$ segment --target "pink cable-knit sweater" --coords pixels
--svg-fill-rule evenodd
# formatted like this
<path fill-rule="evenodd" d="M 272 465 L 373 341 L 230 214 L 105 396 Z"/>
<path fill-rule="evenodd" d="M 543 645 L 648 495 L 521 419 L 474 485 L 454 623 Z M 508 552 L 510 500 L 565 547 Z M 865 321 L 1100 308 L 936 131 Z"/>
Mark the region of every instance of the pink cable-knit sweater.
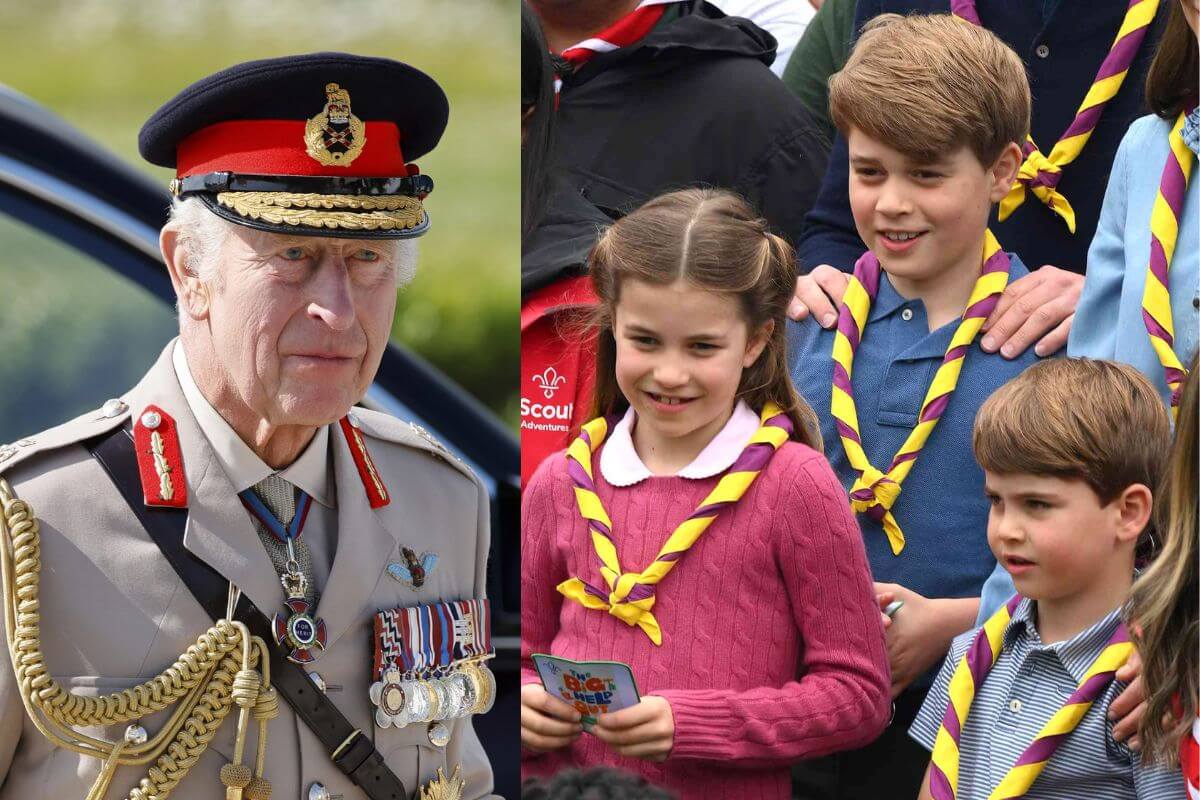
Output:
<path fill-rule="evenodd" d="M 567 766 L 612 766 L 641 775 L 690 799 L 790 798 L 790 763 L 871 742 L 886 725 L 890 707 L 890 683 L 884 637 L 859 528 L 850 512 L 846 495 L 823 456 L 800 443 L 784 444 L 738 504 L 722 514 L 658 586 L 653 612 L 663 629 L 663 644 L 656 647 L 643 632 L 608 614 L 566 600 L 554 587 L 571 575 L 604 586 L 585 525 L 579 514 L 562 452 L 544 460 L 525 491 L 522 518 L 522 683 L 540 683 L 529 657 L 539 651 L 575 660 L 613 660 L 630 664 L 641 693 L 659 695 L 670 701 L 675 725 L 673 749 L 663 764 L 620 756 L 588 733 L 560 752 L 523 754 L 524 775 L 550 775 Z M 596 468 L 597 491 L 612 520 L 614 538 L 623 569 L 640 569 L 650 563 L 670 532 L 697 507 L 719 478 L 651 477 L 628 489 L 610 486 Z"/>

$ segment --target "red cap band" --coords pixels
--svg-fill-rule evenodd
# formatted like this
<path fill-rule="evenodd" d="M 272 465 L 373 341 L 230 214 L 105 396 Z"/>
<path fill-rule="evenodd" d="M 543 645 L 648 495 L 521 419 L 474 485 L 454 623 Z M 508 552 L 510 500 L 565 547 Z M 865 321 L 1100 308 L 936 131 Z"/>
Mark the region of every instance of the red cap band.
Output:
<path fill-rule="evenodd" d="M 399 130 L 395 122 L 364 122 L 366 142 L 361 153 L 347 166 L 324 166 L 308 154 L 304 140 L 306 124 L 304 120 L 241 120 L 217 123 L 192 133 L 176 146 L 177 177 L 223 171 L 240 174 L 369 177 L 402 177 L 408 174 L 400 146 Z"/>

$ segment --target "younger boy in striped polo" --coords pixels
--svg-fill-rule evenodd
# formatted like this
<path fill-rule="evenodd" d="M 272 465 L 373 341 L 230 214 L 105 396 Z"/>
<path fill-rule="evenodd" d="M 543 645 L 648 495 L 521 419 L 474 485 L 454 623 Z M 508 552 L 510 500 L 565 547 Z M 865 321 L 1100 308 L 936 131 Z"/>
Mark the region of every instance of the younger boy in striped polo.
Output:
<path fill-rule="evenodd" d="M 933 754 L 920 794 L 921 800 L 984 800 L 991 797 L 1057 800 L 1185 799 L 1180 773 L 1142 764 L 1138 755 L 1113 739 L 1107 706 L 1124 686 L 1112 677 L 1133 650 L 1120 615 L 1134 576 L 1135 551 L 1147 543 L 1154 487 L 1170 444 L 1170 421 L 1154 386 L 1134 368 L 1109 361 L 1050 360 L 1033 366 L 995 392 L 980 408 L 972 435 L 975 456 L 985 473 L 985 492 L 989 502 L 988 542 L 996 558 L 1012 575 L 1018 594 L 982 627 L 957 637 L 909 733 Z"/>

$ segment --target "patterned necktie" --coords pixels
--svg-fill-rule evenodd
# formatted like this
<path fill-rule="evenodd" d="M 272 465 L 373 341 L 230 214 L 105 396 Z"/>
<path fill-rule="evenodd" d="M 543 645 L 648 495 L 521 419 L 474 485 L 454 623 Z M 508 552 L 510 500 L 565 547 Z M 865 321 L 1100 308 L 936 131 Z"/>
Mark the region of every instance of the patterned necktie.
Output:
<path fill-rule="evenodd" d="M 933 747 L 929 778 L 930 793 L 934 800 L 955 800 L 958 789 L 961 735 L 974 697 L 1001 653 L 1004 633 L 1022 598 L 1016 594 L 980 628 L 967 652 L 959 662 L 948 686 L 949 701 Z M 1008 800 L 1024 796 L 1058 748 L 1113 680 L 1116 672 L 1127 660 L 1133 648 L 1125 624 L 1120 622 L 1100 654 L 1087 670 L 1076 688 L 1046 724 L 989 796 L 989 800 Z"/>
<path fill-rule="evenodd" d="M 275 473 L 251 487 L 253 491 L 285 528 L 291 522 L 296 513 L 295 486 Z M 252 514 L 256 530 L 278 574 L 282 574 L 287 571 L 288 553 L 287 545 L 274 535 Z M 310 549 L 304 538 L 300 535 L 294 542 L 293 546 L 299 569 L 308 581 L 305 598 L 313 608 L 317 605 L 317 595 Z"/>
<path fill-rule="evenodd" d="M 1189 109 L 1180 113 L 1169 133 L 1169 149 L 1150 217 L 1151 238 L 1149 260 L 1142 303 L 1143 320 L 1150 337 L 1150 342 L 1163 367 L 1170 394 L 1170 406 L 1173 418 L 1177 415 L 1182 386 L 1188 372 L 1174 350 L 1174 329 L 1169 288 L 1169 271 L 1175 251 L 1180 219 L 1195 156 L 1184 140 L 1182 132 L 1189 113 Z"/>
<path fill-rule="evenodd" d="M 1013 188 L 1000 204 L 998 219 L 1003 222 L 1025 201 L 1027 189 L 1065 221 L 1071 233 L 1076 232 L 1075 213 L 1067 199 L 1056 188 L 1062 176 L 1062 168 L 1074 161 L 1080 154 L 1095 128 L 1106 105 L 1118 92 L 1146 35 L 1160 0 L 1129 0 L 1126 14 L 1109 51 L 1102 63 L 1072 122 L 1047 156 L 1041 152 L 1030 135 L 1023 146 L 1024 160 Z M 957 17 L 982 27 L 975 0 L 951 0 L 951 11 Z"/>

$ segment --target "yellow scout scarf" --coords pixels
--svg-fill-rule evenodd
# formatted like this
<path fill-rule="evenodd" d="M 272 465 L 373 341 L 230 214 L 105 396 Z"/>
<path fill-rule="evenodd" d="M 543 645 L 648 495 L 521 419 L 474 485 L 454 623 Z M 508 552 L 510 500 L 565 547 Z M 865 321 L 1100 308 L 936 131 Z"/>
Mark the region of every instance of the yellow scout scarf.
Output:
<path fill-rule="evenodd" d="M 850 491 L 852 509 L 882 524 L 894 554 L 898 555 L 904 547 L 904 534 L 890 511 L 899 496 L 902 482 L 912 469 L 917 456 L 946 408 L 959 378 L 964 358 L 987 316 L 991 313 L 1008 282 L 1010 260 L 991 233 L 986 231 L 983 253 L 983 266 L 961 319 L 923 401 L 917 424 L 884 474 L 870 463 L 863 449 L 851 378 L 854 357 L 864 333 L 870 309 L 878 291 L 881 269 L 877 258 L 869 251 L 859 259 L 844 296 L 833 348 L 834 365 L 831 409 L 848 462 L 859 475 Z"/>
<path fill-rule="evenodd" d="M 1195 156 L 1181 136 L 1190 108 L 1180 114 L 1169 134 L 1169 150 L 1150 218 L 1151 236 L 1149 260 L 1142 303 L 1142 316 L 1150 337 L 1150 342 L 1164 369 L 1167 384 L 1171 392 L 1170 405 L 1173 417 L 1177 412 L 1182 386 L 1187 372 L 1173 349 L 1174 334 L 1168 276 L 1177 241 L 1180 217 Z"/>
<path fill-rule="evenodd" d="M 1043 155 L 1031 137 L 1027 137 L 1023 150 L 1025 159 L 1013 188 L 1000 204 L 998 220 L 1003 221 L 1025 201 L 1027 189 L 1065 221 L 1071 233 L 1076 231 L 1075 213 L 1068 201 L 1056 188 L 1062 176 L 1062 168 L 1078 157 L 1096 126 L 1105 106 L 1118 92 L 1154 17 L 1160 0 L 1132 0 L 1112 45 L 1077 112 L 1075 118 L 1047 156 Z M 951 11 L 955 16 L 982 27 L 975 0 L 951 0 Z"/>
<path fill-rule="evenodd" d="M 792 423 L 779 406 L 769 402 L 760 415 L 761 424 L 746 447 L 695 511 L 674 530 L 650 566 L 640 572 L 622 572 L 611 533 L 611 522 L 595 490 L 592 467 L 593 456 L 607 437 L 613 421 L 602 417 L 586 423 L 567 451 L 568 471 L 575 486 L 575 495 L 581 516 L 587 520 L 593 546 L 601 564 L 600 572 L 609 590 L 607 592 L 574 576 L 556 586 L 559 592 L 589 609 L 604 610 L 631 626 L 638 625 L 656 646 L 662 643 L 662 631 L 652 612 L 655 601 L 654 586 L 663 580 L 724 509 L 734 506 L 746 492 L 780 446 L 787 441 L 792 431 Z"/>
<path fill-rule="evenodd" d="M 961 733 L 974 696 L 1001 653 L 1003 635 L 1021 599 L 1021 595 L 1015 595 L 981 627 L 964 658 L 959 662 L 949 684 L 949 701 L 932 750 L 930 773 L 930 789 L 933 800 L 955 800 L 958 786 Z M 989 796 L 989 800 L 1007 800 L 1024 796 L 1066 736 L 1073 731 L 1114 678 L 1115 673 L 1128 659 L 1132 649 L 1127 628 L 1122 622 L 1062 707 L 1055 713 Z"/>

